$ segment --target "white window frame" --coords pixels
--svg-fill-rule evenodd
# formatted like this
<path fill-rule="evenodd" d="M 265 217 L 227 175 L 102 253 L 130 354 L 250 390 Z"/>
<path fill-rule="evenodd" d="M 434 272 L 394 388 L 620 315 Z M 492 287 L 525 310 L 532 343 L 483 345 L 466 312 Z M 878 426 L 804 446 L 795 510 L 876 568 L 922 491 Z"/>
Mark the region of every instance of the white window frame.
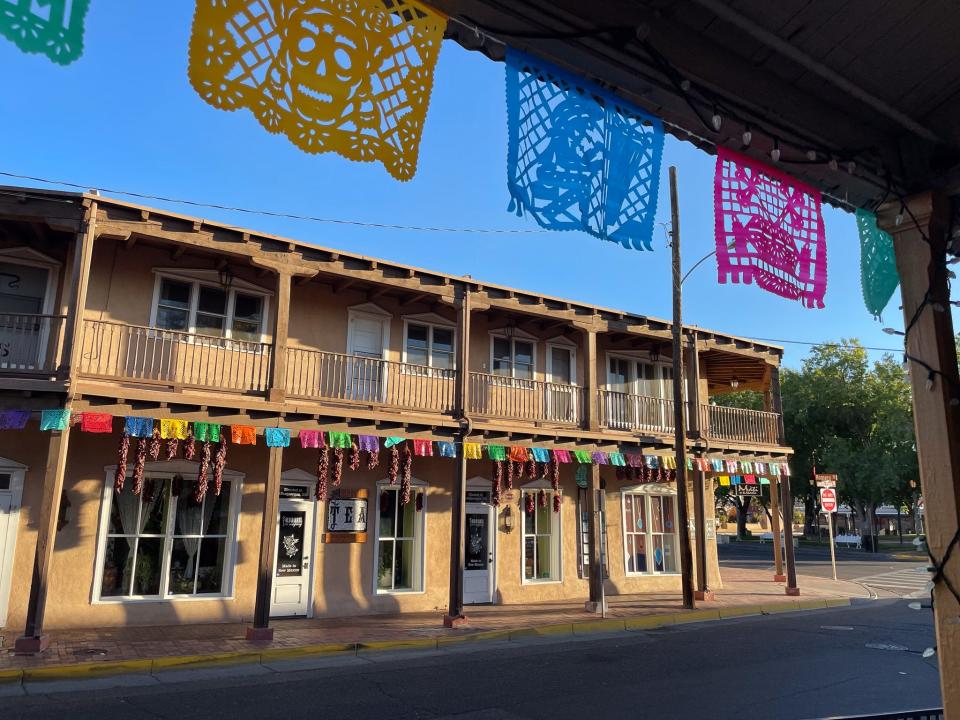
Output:
<path fill-rule="evenodd" d="M 624 569 L 625 576 L 631 577 L 674 576 L 681 575 L 680 536 L 680 530 L 677 512 L 677 489 L 657 483 L 649 483 L 621 488 L 621 500 L 620 504 Z M 673 503 L 674 528 L 672 532 L 674 539 L 674 549 L 677 569 L 673 571 L 656 571 L 652 562 L 653 542 L 654 535 L 667 535 L 671 533 L 653 533 L 652 528 L 652 514 L 651 501 L 652 497 L 670 497 Z M 644 535 L 647 559 L 647 571 L 629 571 L 628 533 L 632 535 Z M 628 496 L 639 496 L 643 501 L 645 516 L 645 527 L 643 533 L 638 533 L 634 530 L 627 530 L 625 508 Z"/>
<path fill-rule="evenodd" d="M 522 585 L 533 585 L 558 584 L 563 582 L 563 541 L 562 537 L 563 527 L 562 517 L 563 513 L 563 502 L 559 513 L 553 511 L 553 497 L 555 493 L 550 482 L 543 480 L 538 480 L 520 487 L 520 529 L 521 533 L 520 542 L 521 547 L 520 560 L 520 579 Z M 527 579 L 525 574 L 526 560 L 526 543 L 527 535 L 525 523 L 525 496 L 529 493 L 535 494 L 534 500 L 536 504 L 536 496 L 542 488 L 545 492 L 547 497 L 547 507 L 551 520 L 551 552 L 556 570 L 556 576 L 546 579 Z"/>
<path fill-rule="evenodd" d="M 440 373 L 447 372 L 455 372 L 457 368 L 457 341 L 458 337 L 456 325 L 434 314 L 417 316 L 403 316 L 403 331 L 401 355 L 401 362 L 406 365 L 409 363 L 408 356 L 408 335 L 410 324 L 428 327 L 427 356 L 427 362 L 426 366 Z M 451 331 L 453 343 L 452 363 L 450 368 L 436 368 L 433 364 L 433 340 L 434 332 L 437 328 Z M 407 368 L 409 372 L 413 368 Z"/>
<path fill-rule="evenodd" d="M 664 394 L 664 388 L 673 380 L 664 377 L 665 372 L 673 370 L 671 363 L 658 360 L 654 361 L 646 357 L 641 357 L 620 352 L 607 352 L 605 366 L 605 385 L 607 390 L 612 392 L 610 365 L 611 359 L 623 360 L 630 363 L 631 376 L 628 380 L 628 394 L 640 396 L 640 377 L 638 371 L 638 364 L 651 365 L 657 368 L 657 379 L 659 383 L 660 395 L 647 397 L 669 400 Z M 672 393 L 672 383 L 670 389 Z"/>
<path fill-rule="evenodd" d="M 534 336 L 521 331 L 516 331 L 509 338 L 504 331 L 490 331 L 489 356 L 490 360 L 489 369 L 489 374 L 505 380 L 514 380 L 520 383 L 528 382 L 532 383 L 537 380 L 538 365 L 537 361 L 538 347 L 538 339 Z M 517 340 L 530 343 L 532 347 L 531 378 L 516 378 L 516 355 L 515 344 Z M 510 375 L 500 375 L 494 371 L 495 350 L 494 352 L 495 339 L 507 340 L 510 344 Z"/>
<path fill-rule="evenodd" d="M 427 504 L 428 496 L 426 483 L 416 478 L 411 478 L 411 496 L 410 503 L 415 503 L 417 492 L 423 493 L 423 503 L 420 512 L 414 510 L 417 526 L 414 530 L 419 530 L 419 552 L 415 553 L 418 563 L 415 587 L 410 589 L 388 589 L 380 588 L 378 583 L 379 571 L 380 541 L 380 503 L 381 493 L 385 490 L 398 492 L 398 502 L 395 508 L 399 510 L 399 503 L 400 483 L 391 485 L 388 479 L 379 480 L 376 485 L 376 496 L 371 520 L 374 524 L 374 540 L 372 586 L 374 595 L 400 595 L 425 594 L 427 585 L 426 551 L 427 541 Z M 415 544 L 418 538 L 414 535 Z"/>
<path fill-rule="evenodd" d="M 169 595 L 169 567 L 173 546 L 176 514 L 172 507 L 168 508 L 167 526 L 164 531 L 161 567 L 161 585 L 159 595 L 143 596 L 101 597 L 104 561 L 109 532 L 110 511 L 112 506 L 116 465 L 104 467 L 105 477 L 101 500 L 93 585 L 91 589 L 91 604 L 136 604 L 193 602 L 231 600 L 235 598 L 235 585 L 237 550 L 240 527 L 240 506 L 245 474 L 228 468 L 224 468 L 224 482 L 231 482 L 231 496 L 228 511 L 228 522 L 223 563 L 224 567 L 221 593 L 208 593 L 197 595 Z M 159 480 L 172 480 L 175 475 L 181 475 L 185 479 L 196 479 L 199 467 L 197 462 L 182 460 L 168 461 L 147 461 L 145 468 L 144 478 Z M 126 483 L 132 483 L 132 464 L 128 469 Z M 212 467 L 210 480 L 212 484 Z"/>
<path fill-rule="evenodd" d="M 223 291 L 227 294 L 226 314 L 224 318 L 224 336 L 203 336 L 240 343 L 266 343 L 269 326 L 269 304 L 271 293 L 254 285 L 234 279 L 230 287 L 225 287 L 215 280 L 188 274 L 156 270 L 149 326 L 159 332 L 185 332 L 192 335 L 197 335 L 196 320 L 198 311 L 199 291 L 201 286 L 208 287 Z M 190 298 L 188 311 L 188 329 L 184 331 L 177 331 L 156 327 L 159 308 L 161 285 L 164 279 L 190 285 Z M 259 338 L 255 340 L 237 339 L 232 338 L 236 292 L 259 297 L 262 304 Z"/>
<path fill-rule="evenodd" d="M 563 339 L 556 339 L 546 342 L 546 381 L 556 384 L 568 384 L 574 387 L 579 387 L 578 379 L 577 348 L 575 344 L 563 341 Z M 553 360 L 552 351 L 554 348 L 568 351 L 570 353 L 571 373 L 571 378 L 569 383 L 557 383 L 553 378 Z"/>

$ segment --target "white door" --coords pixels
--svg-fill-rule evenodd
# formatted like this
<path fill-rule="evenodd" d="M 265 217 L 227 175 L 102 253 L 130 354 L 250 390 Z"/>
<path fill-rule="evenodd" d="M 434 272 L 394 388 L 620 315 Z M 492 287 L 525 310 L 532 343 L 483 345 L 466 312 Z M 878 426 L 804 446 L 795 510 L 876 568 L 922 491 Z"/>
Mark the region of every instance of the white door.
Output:
<path fill-rule="evenodd" d="M 351 355 L 345 397 L 349 399 L 373 402 L 381 401 L 385 383 L 385 374 L 383 369 L 384 339 L 384 324 L 387 319 L 369 315 L 353 314 L 350 320 L 350 342 L 349 355 Z"/>
<path fill-rule="evenodd" d="M 635 426 L 638 421 L 634 382 L 634 362 L 623 358 L 608 357 L 607 396 L 606 419 L 609 427 L 616 429 L 630 429 Z"/>
<path fill-rule="evenodd" d="M 547 398 L 548 419 L 558 422 L 578 422 L 577 394 L 574 385 L 574 352 L 569 348 L 552 345 L 548 345 L 548 382 L 552 384 L 546 390 Z"/>
<path fill-rule="evenodd" d="M 467 502 L 466 507 L 465 544 L 465 556 L 463 586 L 463 604 L 477 604 L 492 603 L 494 599 L 495 553 L 495 537 L 496 517 L 494 508 L 489 503 L 489 492 L 468 491 L 468 499 L 486 500 L 483 502 Z"/>
<path fill-rule="evenodd" d="M 271 597 L 271 617 L 305 616 L 309 614 L 312 580 L 312 558 L 314 546 L 315 503 L 310 497 L 310 489 L 304 485 L 281 485 L 280 494 L 274 576 Z"/>
<path fill-rule="evenodd" d="M 49 280 L 49 269 L 0 261 L 0 367 L 24 370 L 29 370 L 44 366 L 46 343 L 50 332 L 49 319 L 44 316 Z"/>
<path fill-rule="evenodd" d="M 23 482 L 23 470 L 17 469 L 12 470 L 0 467 L 0 628 L 4 627 L 6 623 L 13 562 L 16 542 Z"/>

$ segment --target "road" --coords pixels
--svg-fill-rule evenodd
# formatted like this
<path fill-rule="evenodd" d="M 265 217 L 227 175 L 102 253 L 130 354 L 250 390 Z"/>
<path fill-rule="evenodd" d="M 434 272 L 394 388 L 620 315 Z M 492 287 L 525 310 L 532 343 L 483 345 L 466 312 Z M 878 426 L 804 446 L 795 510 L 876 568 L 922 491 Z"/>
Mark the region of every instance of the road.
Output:
<path fill-rule="evenodd" d="M 58 717 L 74 720 L 207 719 L 262 720 L 299 718 L 485 720 L 644 718 L 780 719 L 791 720 L 935 706 L 940 703 L 936 659 L 923 659 L 918 652 L 934 642 L 930 612 L 909 610 L 901 600 L 864 601 L 856 607 L 740 619 L 573 640 L 532 640 L 527 643 L 466 643 L 454 650 L 315 660 L 313 669 L 251 667 L 246 670 L 197 671 L 192 682 L 167 683 L 144 677 L 149 686 L 2 698 L 3 719 L 37 720 Z"/>
<path fill-rule="evenodd" d="M 839 579 L 854 581 L 871 588 L 879 597 L 923 598 L 929 595 L 925 588 L 931 577 L 926 571 L 927 564 L 916 560 L 899 560 L 885 553 L 870 554 L 860 550 L 837 550 L 837 574 Z M 766 567 L 773 568 L 773 553 L 771 544 L 747 543 L 732 543 L 718 546 L 721 567 L 742 567 L 751 568 Z M 832 577 L 829 547 L 801 547 L 795 550 L 797 573 L 821 577 Z"/>

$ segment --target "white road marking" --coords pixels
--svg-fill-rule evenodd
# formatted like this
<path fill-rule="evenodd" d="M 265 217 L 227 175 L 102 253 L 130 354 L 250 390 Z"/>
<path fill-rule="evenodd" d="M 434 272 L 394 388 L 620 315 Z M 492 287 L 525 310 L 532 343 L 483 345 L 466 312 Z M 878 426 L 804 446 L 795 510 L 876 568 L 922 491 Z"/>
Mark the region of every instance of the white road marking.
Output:
<path fill-rule="evenodd" d="M 875 589 L 883 590 L 902 597 L 917 598 L 927 595 L 926 586 L 931 577 L 924 567 L 899 570 L 856 578 L 855 581 Z"/>

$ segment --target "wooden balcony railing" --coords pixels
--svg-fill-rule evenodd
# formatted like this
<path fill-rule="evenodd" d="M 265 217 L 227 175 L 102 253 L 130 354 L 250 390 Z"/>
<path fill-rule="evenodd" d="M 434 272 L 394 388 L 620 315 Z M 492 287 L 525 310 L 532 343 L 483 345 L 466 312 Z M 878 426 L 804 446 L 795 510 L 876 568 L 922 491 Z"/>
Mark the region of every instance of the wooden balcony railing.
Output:
<path fill-rule="evenodd" d="M 647 431 L 662 434 L 668 434 L 674 432 L 674 400 L 599 390 L 599 409 L 601 422 L 605 427 L 616 430 Z M 729 441 L 768 445 L 778 445 L 778 417 L 776 413 L 704 404 L 700 406 L 699 415 L 700 431 L 705 437 Z M 692 425 L 688 406 L 688 422 Z"/>
<path fill-rule="evenodd" d="M 357 356 L 288 347 L 286 388 L 288 395 L 295 397 L 328 399 L 442 413 L 453 412 L 456 371 Z"/>
<path fill-rule="evenodd" d="M 78 365 L 80 374 L 100 378 L 137 380 L 168 385 L 218 389 L 260 394 L 266 392 L 272 347 L 266 343 L 244 341 L 96 320 L 84 320 Z"/>
<path fill-rule="evenodd" d="M 60 315 L 0 313 L 0 372 L 20 374 L 50 374 L 56 371 L 60 359 L 59 350 L 62 331 L 66 318 Z"/>
<path fill-rule="evenodd" d="M 601 423 L 609 428 L 619 430 L 643 430 L 666 434 L 674 431 L 674 404 L 672 400 L 605 390 L 599 390 L 599 410 Z"/>
<path fill-rule="evenodd" d="M 701 405 L 701 432 L 708 437 L 740 442 L 773 445 L 777 445 L 779 441 L 778 425 L 779 418 L 777 413 L 714 405 Z"/>
<path fill-rule="evenodd" d="M 469 414 L 507 419 L 575 425 L 581 424 L 584 401 L 583 389 L 577 386 L 513 378 L 483 373 L 471 372 L 469 376 Z"/>

